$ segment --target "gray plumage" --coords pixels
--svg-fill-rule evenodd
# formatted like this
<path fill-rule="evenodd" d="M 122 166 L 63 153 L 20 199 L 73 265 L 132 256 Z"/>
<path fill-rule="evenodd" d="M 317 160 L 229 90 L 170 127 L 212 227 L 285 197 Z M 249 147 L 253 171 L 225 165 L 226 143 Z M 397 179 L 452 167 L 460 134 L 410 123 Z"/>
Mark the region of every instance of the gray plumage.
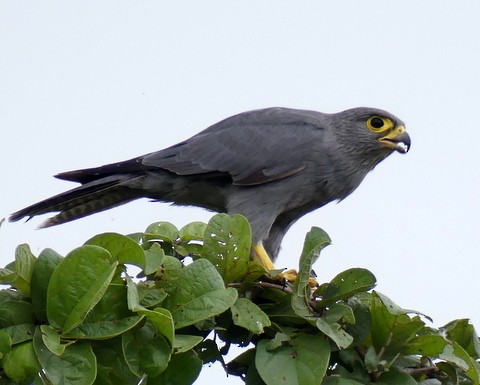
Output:
<path fill-rule="evenodd" d="M 289 227 L 303 215 L 332 201 L 343 199 L 355 190 L 369 171 L 394 151 L 406 153 L 411 143 L 403 122 L 386 111 L 369 108 L 356 108 L 333 114 L 283 108 L 270 108 L 241 113 L 215 124 L 187 140 L 165 149 L 126 161 L 94 168 L 61 173 L 56 178 L 82 183 L 79 187 L 45 200 L 12 214 L 10 221 L 52 212 L 60 212 L 45 222 L 43 228 L 64 223 L 144 197 L 180 205 L 193 205 L 219 212 L 244 214 L 251 223 L 254 241 L 262 244 L 273 259 L 277 256 L 282 239 Z M 371 118 L 377 118 L 391 125 L 387 129 L 372 127 L 380 122 Z"/>

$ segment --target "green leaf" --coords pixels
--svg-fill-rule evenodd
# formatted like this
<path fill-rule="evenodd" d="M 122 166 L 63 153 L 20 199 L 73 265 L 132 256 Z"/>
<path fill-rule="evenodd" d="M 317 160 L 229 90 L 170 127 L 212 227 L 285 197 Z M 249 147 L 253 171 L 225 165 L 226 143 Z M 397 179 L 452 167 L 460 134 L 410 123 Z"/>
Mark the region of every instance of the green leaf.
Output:
<path fill-rule="evenodd" d="M 326 310 L 322 316 L 323 320 L 329 323 L 333 323 L 337 322 L 351 324 L 355 324 L 355 318 L 353 308 L 343 303 L 336 303 L 329 306 Z"/>
<path fill-rule="evenodd" d="M 167 242 L 174 245 L 179 237 L 179 232 L 177 228 L 173 224 L 169 222 L 160 221 L 152 224 L 148 226 L 145 232 L 145 240 L 148 241 L 157 240 L 161 240 Z"/>
<path fill-rule="evenodd" d="M 175 323 L 175 328 L 178 329 L 191 325 L 222 313 L 230 308 L 234 303 L 238 296 L 237 290 L 230 288 L 226 289 L 220 289 L 204 293 L 189 302 L 181 303 L 172 313 Z"/>
<path fill-rule="evenodd" d="M 6 289 L 0 290 L 0 304 L 1 302 L 10 301 L 23 301 L 27 300 L 28 302 L 28 297 L 23 295 L 18 291 L 12 288 L 8 288 Z"/>
<path fill-rule="evenodd" d="M 463 348 L 459 344 L 454 341 L 451 342 L 446 340 L 441 335 L 421 335 L 416 337 L 407 345 L 403 349 L 406 354 L 417 354 L 434 358 L 438 357 L 461 369 L 474 381 L 479 382 L 479 374 L 475 362 Z"/>
<path fill-rule="evenodd" d="M 179 235 L 181 242 L 188 242 L 194 240 L 203 241 L 204 237 L 204 233 L 207 226 L 205 223 L 197 221 L 198 222 L 193 222 L 186 225 L 179 230 Z"/>
<path fill-rule="evenodd" d="M 364 341 L 366 337 L 370 335 L 371 329 L 371 318 L 370 311 L 368 307 L 361 303 L 357 303 L 352 305 L 353 314 L 354 314 L 355 323 L 347 325 L 345 329 L 354 339 L 355 343 L 360 343 Z"/>
<path fill-rule="evenodd" d="M 128 274 L 125 274 L 125 279 L 127 283 L 127 301 L 129 310 L 136 312 L 144 308 L 140 304 L 139 296 L 138 292 L 137 287 L 136 285 Z"/>
<path fill-rule="evenodd" d="M 164 336 L 167 340 L 171 346 L 173 346 L 174 340 L 174 324 L 173 320 L 172 315 L 167 309 L 159 308 L 154 309 L 156 310 L 150 310 L 144 309 L 139 311 L 140 314 L 145 315 L 150 323 L 154 326 L 158 333 Z"/>
<path fill-rule="evenodd" d="M 465 349 L 470 356 L 474 357 L 480 355 L 480 343 L 477 335 L 473 326 L 470 324 L 468 319 L 459 319 L 449 323 L 440 329 L 445 332 L 448 339 L 457 343 Z"/>
<path fill-rule="evenodd" d="M 444 360 L 452 364 L 465 371 L 466 375 L 471 378 L 477 385 L 480 381 L 480 374 L 478 369 L 477 364 L 459 344 L 454 341 L 450 344 L 446 345 L 439 358 Z"/>
<path fill-rule="evenodd" d="M 126 235 L 128 237 L 138 243 L 141 244 L 144 242 L 144 238 L 145 234 L 144 232 L 133 232 L 135 233 L 130 233 Z"/>
<path fill-rule="evenodd" d="M 136 285 L 138 293 L 140 305 L 146 308 L 157 307 L 164 301 L 168 294 L 163 289 L 152 286 L 147 283 L 141 282 Z"/>
<path fill-rule="evenodd" d="M 0 283 L 11 283 L 16 279 L 17 275 L 13 270 L 6 268 L 0 268 Z"/>
<path fill-rule="evenodd" d="M 144 274 L 149 275 L 154 273 L 160 268 L 162 263 L 165 256 L 164 251 L 158 243 L 153 243 L 150 248 L 144 251 L 145 263 L 145 267 L 143 270 Z"/>
<path fill-rule="evenodd" d="M 353 341 L 353 337 L 346 332 L 346 331 L 342 329 L 340 325 L 336 323 L 329 324 L 323 318 L 318 318 L 316 321 L 316 327 L 336 343 L 339 349 L 344 349 L 351 345 Z"/>
<path fill-rule="evenodd" d="M 11 350 L 4 355 L 3 360 L 3 369 L 8 377 L 17 382 L 25 382 L 27 383 L 33 381 L 33 377 L 42 369 L 35 354 L 32 341 L 31 341 L 13 346 Z"/>
<path fill-rule="evenodd" d="M 101 299 L 108 288 L 109 284 L 113 277 L 117 266 L 117 261 L 111 264 L 109 269 L 102 271 L 98 278 L 79 300 L 68 316 L 63 326 L 63 332 L 67 333 L 82 323 L 88 314 Z"/>
<path fill-rule="evenodd" d="M 45 345 L 42 338 L 42 333 L 38 327 L 34 337 L 34 346 L 35 352 L 46 376 L 52 384 L 75 385 L 92 385 L 96 376 L 96 358 L 90 345 L 82 342 L 78 342 L 65 348 L 64 353 L 60 356 L 53 354 Z"/>
<path fill-rule="evenodd" d="M 380 360 L 373 346 L 369 346 L 365 355 L 364 362 L 365 360 L 365 366 L 367 370 L 369 373 L 377 371 L 380 365 L 381 365 Z"/>
<path fill-rule="evenodd" d="M 128 309 L 127 298 L 127 288 L 125 282 L 121 277 L 121 269 L 117 269 L 111 282 L 100 300 L 87 315 L 82 324 L 87 324 L 98 323 L 104 321 L 117 321 L 135 314 Z"/>
<path fill-rule="evenodd" d="M 309 304 L 310 293 L 309 280 L 313 263 L 317 260 L 322 250 L 331 243 L 329 236 L 321 229 L 313 226 L 309 233 L 307 233 L 299 263 L 300 265 L 298 275 L 293 288 L 293 293 L 291 303 L 293 309 L 297 315 L 306 319 L 315 318 Z"/>
<path fill-rule="evenodd" d="M 104 233 L 95 236 L 88 240 L 84 245 L 96 245 L 108 250 L 114 261 L 116 261 L 120 264 L 131 264 L 137 266 L 143 270 L 145 269 L 146 265 L 144 250 L 137 243 L 127 236 L 115 233 Z"/>
<path fill-rule="evenodd" d="M 61 344 L 61 336 L 54 329 L 47 325 L 41 325 L 40 330 L 42 334 L 42 340 L 45 346 L 53 353 L 58 356 L 61 356 L 64 352 L 66 347 L 72 343 L 66 344 Z"/>
<path fill-rule="evenodd" d="M 204 259 L 199 259 L 184 268 L 180 279 L 181 283 L 165 302 L 165 307 L 171 311 L 175 324 L 176 329 L 188 326 L 224 312 L 233 305 L 237 297 L 237 291 L 232 288 L 225 289 L 223 280 L 213 265 L 208 261 Z"/>
<path fill-rule="evenodd" d="M 426 356 L 434 357 L 438 357 L 443 351 L 445 347 L 448 343 L 445 338 L 440 335 L 419 335 L 410 340 L 408 344 L 403 347 L 402 352 L 405 354 L 416 354 Z"/>
<path fill-rule="evenodd" d="M 231 307 L 232 315 L 232 319 L 235 325 L 242 327 L 246 329 L 255 334 L 260 334 L 264 332 L 264 328 L 271 326 L 270 320 L 266 314 L 256 305 L 250 300 L 246 298 L 237 298 L 235 304 Z"/>
<path fill-rule="evenodd" d="M 31 293 L 31 277 L 34 264 L 36 260 L 35 256 L 31 252 L 29 246 L 26 244 L 20 244 L 15 251 L 15 263 L 7 265 L 7 269 L 2 269 L 2 281 L 6 282 L 10 282 L 12 286 L 19 290 L 23 294 L 29 296 Z M 14 271 L 14 274 L 10 273 Z"/>
<path fill-rule="evenodd" d="M 285 344 L 289 344 L 292 338 L 285 334 L 280 332 L 277 332 L 272 340 L 269 341 L 267 346 L 267 350 L 273 350 L 278 348 Z"/>
<path fill-rule="evenodd" d="M 173 349 L 175 354 L 185 352 L 191 349 L 203 341 L 203 337 L 194 335 L 188 335 L 176 334 L 174 337 Z"/>
<path fill-rule="evenodd" d="M 363 384 L 354 380 L 341 377 L 337 375 L 330 375 L 332 376 L 325 377 L 324 381 L 320 384 L 323 385 L 363 385 Z"/>
<path fill-rule="evenodd" d="M 144 316 L 142 315 L 135 315 L 119 319 L 101 321 L 94 323 L 85 323 L 73 329 L 68 333 L 63 333 L 62 338 L 77 339 L 99 340 L 108 339 L 119 335 L 133 328 L 143 320 Z"/>
<path fill-rule="evenodd" d="M 110 284 L 98 303 L 89 312 L 81 324 L 69 331 L 63 333 L 62 337 L 67 338 L 87 339 L 100 340 L 116 336 L 136 326 L 144 317 L 143 315 L 138 315 L 128 310 L 127 305 L 127 290 L 123 281 L 117 276 L 115 280 Z M 136 286 L 127 274 L 126 280 L 132 284 L 127 287 L 136 292 Z"/>
<path fill-rule="evenodd" d="M 416 314 L 424 317 L 430 321 L 431 322 L 433 322 L 432 319 L 428 316 L 422 313 L 415 310 L 408 309 L 404 309 L 400 307 L 391 300 L 385 295 L 376 291 L 375 292 L 375 296 L 381 299 L 381 300 L 391 314 L 395 315 L 408 314 Z"/>
<path fill-rule="evenodd" d="M 198 357 L 195 352 L 191 351 L 173 355 L 165 371 L 162 372 L 159 376 L 152 379 L 152 384 L 160 384 L 189 385 L 194 383 L 201 371 L 203 362 Z M 148 383 L 150 384 L 150 378 Z"/>
<path fill-rule="evenodd" d="M 165 256 L 162 262 L 162 266 L 159 272 L 157 272 L 157 287 L 164 290 L 167 294 L 171 294 L 177 290 L 179 286 L 183 285 L 182 279 L 183 275 L 183 266 L 181 262 L 176 258 L 166 255 Z"/>
<path fill-rule="evenodd" d="M 383 299 L 373 292 L 373 302 L 370 310 L 372 322 L 371 333 L 373 343 L 377 351 L 384 350 L 385 357 L 394 356 L 406 344 L 415 337 L 416 333 L 425 326 L 418 316 L 411 318 L 407 315 L 402 313 L 395 315 L 390 312 L 391 308 L 386 306 L 383 302 Z"/>
<path fill-rule="evenodd" d="M 118 262 L 113 262 L 110 253 L 102 247 L 91 245 L 85 245 L 70 252 L 58 265 L 51 277 L 47 293 L 47 317 L 52 326 L 67 333 L 80 324 L 91 310 L 100 300 L 107 289 L 114 275 Z"/>
<path fill-rule="evenodd" d="M 251 348 L 244 351 L 240 354 L 236 356 L 233 360 L 227 363 L 227 373 L 235 375 L 240 376 L 244 375 L 247 368 L 247 370 L 252 367 L 255 368 L 255 362 L 256 348 Z M 245 381 L 248 384 L 250 384 L 247 374 Z M 258 380 L 261 381 L 260 384 L 263 384 L 263 382 L 258 375 L 257 371 Z"/>
<path fill-rule="evenodd" d="M 129 307 L 134 311 L 146 317 L 155 328 L 159 334 L 163 335 L 167 339 L 171 347 L 173 345 L 174 331 L 174 327 L 172 315 L 168 310 L 160 308 L 156 308 L 155 310 L 150 310 L 145 308 L 139 304 L 138 293 L 136 289 L 136 286 L 131 279 L 127 275 L 127 279 L 129 291 Z"/>
<path fill-rule="evenodd" d="M 247 270 L 245 274 L 245 277 L 241 279 L 245 282 L 252 282 L 256 281 L 261 277 L 267 274 L 267 270 L 256 261 L 252 260 L 251 259 L 247 266 Z"/>
<path fill-rule="evenodd" d="M 25 244 L 17 246 L 15 253 L 15 270 L 19 277 L 25 282 L 28 287 L 28 291 L 23 291 L 24 294 L 29 295 L 30 293 L 30 285 L 31 277 L 36 258 L 32 253 L 29 246 Z"/>
<path fill-rule="evenodd" d="M 2 329 L 2 330 L 9 335 L 12 341 L 12 344 L 18 344 L 32 339 L 35 331 L 36 326 L 32 323 L 24 323 L 10 326 Z"/>
<path fill-rule="evenodd" d="M 383 373 L 380 377 L 378 383 L 382 385 L 390 385 L 394 384 L 409 385 L 417 385 L 417 381 L 413 377 L 408 374 L 400 372 L 394 369 L 392 369 L 387 372 Z"/>
<path fill-rule="evenodd" d="M 342 272 L 332 279 L 333 280 L 329 283 L 321 285 L 313 295 L 322 297 L 322 299 L 318 304 L 318 308 L 327 306 L 341 299 L 346 300 L 359 292 L 371 290 L 376 284 L 376 277 L 369 271 L 362 268 L 353 268 Z"/>
<path fill-rule="evenodd" d="M 47 320 L 46 310 L 47 294 L 48 285 L 52 274 L 62 259 L 60 255 L 53 250 L 47 248 L 40 253 L 34 265 L 31 280 L 31 286 L 32 290 L 31 297 L 35 316 L 41 321 L 46 322 Z"/>
<path fill-rule="evenodd" d="M 465 360 L 458 355 L 458 350 L 456 353 L 454 346 L 447 344 L 442 352 L 441 354 L 440 352 L 439 358 L 440 358 L 455 365 L 466 372 L 469 368 L 468 360 L 469 359 Z"/>
<path fill-rule="evenodd" d="M 235 282 L 239 280 L 246 275 L 250 261 L 251 245 L 251 231 L 250 226 L 246 218 L 238 214 L 231 217 L 226 214 L 217 214 L 211 218 L 204 232 L 204 242 L 203 255 L 207 259 L 215 266 L 226 283 Z"/>
<path fill-rule="evenodd" d="M 32 323 L 34 322 L 33 309 L 32 305 L 28 302 L 16 300 L 16 301 L 7 300 L 7 301 L 0 302 L 0 328 L 4 328 L 18 324 Z"/>
<path fill-rule="evenodd" d="M 213 363 L 217 361 L 222 361 L 222 354 L 220 353 L 218 345 L 211 339 L 205 339 L 199 346 L 196 350 L 199 354 L 204 364 Z"/>
<path fill-rule="evenodd" d="M 0 330 L 0 360 L 4 355 L 4 354 L 9 352 L 11 349 L 12 344 L 12 340 L 10 336 L 6 331 L 2 330 Z"/>
<path fill-rule="evenodd" d="M 144 373 L 149 376 L 154 377 L 158 376 L 167 366 L 170 359 L 172 350 L 171 346 L 165 338 L 161 335 L 157 335 L 154 327 L 147 323 L 141 329 L 132 330 L 122 334 L 122 348 L 125 359 L 131 371 L 140 378 Z"/>
<path fill-rule="evenodd" d="M 437 362 L 436 365 L 441 372 L 441 374 L 444 385 L 458 385 L 459 383 L 458 378 L 458 374 L 456 368 L 452 365 L 448 363 L 444 362 Z"/>
<path fill-rule="evenodd" d="M 207 225 L 202 222 L 193 222 L 183 227 L 179 232 L 180 239 L 178 244 L 175 246 L 175 250 L 179 255 L 184 256 L 190 255 L 194 259 L 198 258 L 202 256 L 204 232 Z"/>
<path fill-rule="evenodd" d="M 102 342 L 101 344 L 94 344 L 93 349 L 94 353 L 97 358 L 97 375 L 95 381 L 95 385 L 136 385 L 140 384 L 140 378 L 131 372 L 123 356 L 121 338 L 113 338 Z"/>
<path fill-rule="evenodd" d="M 328 341 L 320 334 L 312 335 L 301 333 L 291 340 L 291 345 L 283 345 L 273 350 L 268 350 L 269 340 L 262 340 L 258 342 L 255 363 L 259 374 L 263 381 L 268 385 L 275 385 L 279 384 L 288 385 L 316 385 L 320 384 L 326 372 L 329 363 L 330 353 Z"/>

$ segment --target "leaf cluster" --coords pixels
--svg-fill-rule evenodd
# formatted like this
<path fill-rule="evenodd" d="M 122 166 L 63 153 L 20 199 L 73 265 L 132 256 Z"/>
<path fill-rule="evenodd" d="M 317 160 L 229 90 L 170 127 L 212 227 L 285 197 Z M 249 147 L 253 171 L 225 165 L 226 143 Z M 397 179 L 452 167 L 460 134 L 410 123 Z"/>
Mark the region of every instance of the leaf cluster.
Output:
<path fill-rule="evenodd" d="M 251 257 L 251 236 L 249 224 L 243 217 L 218 214 L 207 224 L 195 222 L 179 229 L 167 222 L 155 222 L 143 232 L 125 236 L 113 233 L 97 235 L 63 257 L 51 249 L 45 249 L 36 258 L 27 245 L 17 246 L 15 261 L 0 270 L 0 282 L 9 286 L 0 292 L 0 385 L 29 384 L 101 385 L 166 384 L 188 385 L 194 383 L 204 364 L 220 361 L 229 375 L 239 376 L 249 385 L 301 385 L 418 384 L 431 385 L 480 384 L 479 341 L 471 323 L 463 319 L 454 321 L 438 329 L 425 325 L 429 318 L 415 311 L 402 309 L 381 293 L 374 291 L 377 279 L 367 269 L 351 268 L 313 290 L 309 286 L 311 267 L 330 240 L 324 231 L 314 227 L 306 236 L 296 282 L 292 284 L 273 279 Z M 224 359 L 232 345 L 244 347 L 243 353 L 226 364 Z M 131 278 L 133 264 L 138 275 Z"/>

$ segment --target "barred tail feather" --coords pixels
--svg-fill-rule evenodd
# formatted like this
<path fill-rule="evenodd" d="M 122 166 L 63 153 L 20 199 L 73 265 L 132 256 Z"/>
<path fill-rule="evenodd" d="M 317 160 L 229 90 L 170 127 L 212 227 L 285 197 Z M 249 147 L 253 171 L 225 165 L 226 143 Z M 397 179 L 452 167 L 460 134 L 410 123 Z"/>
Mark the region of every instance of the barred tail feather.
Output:
<path fill-rule="evenodd" d="M 99 212 L 124 204 L 141 197 L 141 194 L 136 190 L 127 187 L 118 180 L 97 181 L 81 186 L 32 205 L 12 214 L 9 219 L 11 221 L 17 221 L 25 217 L 31 218 L 37 215 L 58 211 L 58 214 L 48 219 L 39 226 L 42 228 L 50 227 L 71 221 Z"/>

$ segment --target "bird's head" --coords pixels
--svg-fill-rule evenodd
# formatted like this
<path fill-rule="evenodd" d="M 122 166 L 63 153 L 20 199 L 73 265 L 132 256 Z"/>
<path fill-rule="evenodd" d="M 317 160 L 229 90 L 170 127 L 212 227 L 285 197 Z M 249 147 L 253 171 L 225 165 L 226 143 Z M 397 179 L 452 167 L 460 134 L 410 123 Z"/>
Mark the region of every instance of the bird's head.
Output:
<path fill-rule="evenodd" d="M 369 152 L 375 152 L 387 156 L 395 151 L 404 154 L 409 151 L 411 144 L 410 137 L 406 131 L 405 124 L 398 118 L 386 111 L 373 108 L 361 107 L 344 111 L 333 115 L 338 131 L 344 142 L 343 144 L 351 149 L 359 150 L 364 153 Z"/>

